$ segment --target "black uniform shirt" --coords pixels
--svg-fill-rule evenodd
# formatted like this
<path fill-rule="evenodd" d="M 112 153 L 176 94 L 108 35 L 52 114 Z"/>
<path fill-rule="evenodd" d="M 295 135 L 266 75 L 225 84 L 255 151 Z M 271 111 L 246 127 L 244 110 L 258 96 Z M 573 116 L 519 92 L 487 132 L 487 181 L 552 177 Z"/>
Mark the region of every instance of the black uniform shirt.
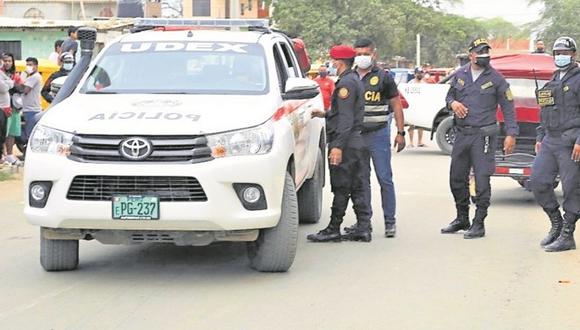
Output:
<path fill-rule="evenodd" d="M 364 112 L 364 100 L 363 95 L 364 91 L 364 87 L 359 78 L 358 74 L 351 70 L 347 70 L 340 75 L 339 79 L 336 83 L 336 87 L 332 95 L 331 102 L 331 110 L 326 113 L 326 125 L 329 145 L 329 149 L 336 148 L 343 150 L 347 147 L 359 148 L 363 145 L 360 133 L 362 127 Z"/>
<path fill-rule="evenodd" d="M 538 141 L 540 143 L 546 133 L 551 134 L 567 136 L 567 139 L 574 140 L 574 144 L 580 144 L 580 67 L 574 65 L 560 80 L 560 70 L 556 71 L 552 79 L 543 88 L 538 91 L 538 101 L 541 107 L 541 124 L 538 128 Z"/>
<path fill-rule="evenodd" d="M 509 85 L 503 76 L 491 67 L 486 68 L 477 79 L 473 81 L 471 70 L 471 64 L 470 63 L 460 68 L 452 79 L 450 88 L 446 99 L 448 106 L 454 101 L 462 102 L 468 109 L 468 115 L 464 118 L 456 118 L 456 123 L 460 126 L 466 126 L 481 127 L 490 125 L 497 122 L 496 115 L 498 103 L 504 115 L 505 124 L 506 130 L 508 135 L 518 135 L 518 130 L 512 94 Z"/>

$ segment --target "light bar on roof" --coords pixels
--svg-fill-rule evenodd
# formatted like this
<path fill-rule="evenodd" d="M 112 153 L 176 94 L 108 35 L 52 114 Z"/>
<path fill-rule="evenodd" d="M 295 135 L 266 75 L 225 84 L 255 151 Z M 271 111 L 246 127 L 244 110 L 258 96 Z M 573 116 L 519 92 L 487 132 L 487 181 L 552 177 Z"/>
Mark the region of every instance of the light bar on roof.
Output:
<path fill-rule="evenodd" d="M 135 27 L 145 27 L 149 26 L 154 27 L 170 26 L 175 27 L 199 26 L 214 27 L 262 27 L 267 28 L 270 22 L 266 19 L 195 19 L 163 18 L 137 18 L 135 21 Z"/>

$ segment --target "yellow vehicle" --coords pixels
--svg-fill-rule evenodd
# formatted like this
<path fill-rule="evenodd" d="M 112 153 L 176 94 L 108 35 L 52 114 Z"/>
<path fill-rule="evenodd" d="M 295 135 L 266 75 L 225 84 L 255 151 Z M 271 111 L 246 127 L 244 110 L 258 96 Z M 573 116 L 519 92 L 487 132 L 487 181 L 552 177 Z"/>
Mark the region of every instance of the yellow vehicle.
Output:
<path fill-rule="evenodd" d="M 43 84 L 49 77 L 53 73 L 59 70 L 61 68 L 57 64 L 47 59 L 38 59 L 39 64 L 38 66 L 38 70 L 42 77 Z M 26 64 L 25 60 L 15 60 L 16 72 L 25 72 Z M 44 111 L 50 104 L 41 96 L 41 106 Z"/>

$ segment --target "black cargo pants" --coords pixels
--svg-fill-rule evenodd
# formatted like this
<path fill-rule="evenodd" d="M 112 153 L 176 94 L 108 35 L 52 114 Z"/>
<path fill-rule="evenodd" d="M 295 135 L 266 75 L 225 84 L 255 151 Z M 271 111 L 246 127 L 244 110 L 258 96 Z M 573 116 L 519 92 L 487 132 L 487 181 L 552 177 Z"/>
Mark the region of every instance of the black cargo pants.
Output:
<path fill-rule="evenodd" d="M 366 170 L 367 166 L 364 166 L 364 160 L 368 158 L 369 151 L 366 147 L 362 148 L 352 148 L 348 147 L 342 151 L 342 161 L 338 166 L 329 165 L 330 171 L 331 189 L 334 195 L 331 211 L 331 217 L 330 226 L 337 228 L 341 226 L 348 204 L 351 198 L 358 223 L 363 226 L 369 226 L 372 213 L 371 208 L 371 204 L 365 189 L 368 189 L 365 182 L 368 182 L 370 175 Z"/>
<path fill-rule="evenodd" d="M 457 127 L 458 131 L 455 140 L 451 157 L 450 178 L 450 186 L 455 202 L 458 214 L 465 214 L 468 210 L 470 202 L 469 185 L 469 176 L 471 168 L 473 168 L 476 182 L 476 196 L 475 201 L 479 211 L 485 213 L 490 205 L 491 192 L 490 177 L 495 171 L 495 153 L 497 146 L 497 135 L 485 135 L 479 128 L 470 128 L 468 129 Z"/>

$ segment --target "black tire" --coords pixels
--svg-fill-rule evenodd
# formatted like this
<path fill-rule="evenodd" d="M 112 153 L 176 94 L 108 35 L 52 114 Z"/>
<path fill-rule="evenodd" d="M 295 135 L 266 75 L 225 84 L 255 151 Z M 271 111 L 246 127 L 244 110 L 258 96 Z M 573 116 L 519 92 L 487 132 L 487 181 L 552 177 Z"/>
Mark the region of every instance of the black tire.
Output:
<path fill-rule="evenodd" d="M 321 152 L 318 150 L 316 165 L 313 177 L 305 182 L 297 193 L 298 200 L 299 218 L 300 223 L 309 224 L 314 224 L 319 222 L 322 210 L 323 188 L 324 175 L 323 158 Z"/>
<path fill-rule="evenodd" d="M 262 272 L 286 272 L 291 266 L 294 260 L 296 254 L 298 233 L 298 207 L 294 181 L 290 174 L 286 172 L 280 219 L 277 227 L 262 229 L 257 241 L 248 243 L 248 255 L 250 259 L 250 264 L 253 269 Z"/>
<path fill-rule="evenodd" d="M 44 238 L 41 232 L 41 242 L 40 261 L 43 268 L 47 271 L 68 271 L 76 269 L 78 267 L 79 259 L 79 240 L 53 240 Z"/>
<path fill-rule="evenodd" d="M 437 128 L 436 135 L 436 141 L 441 151 L 449 156 L 452 153 L 453 145 L 455 138 L 456 133 L 456 129 L 453 122 L 453 117 L 448 117 L 442 121 Z"/>

